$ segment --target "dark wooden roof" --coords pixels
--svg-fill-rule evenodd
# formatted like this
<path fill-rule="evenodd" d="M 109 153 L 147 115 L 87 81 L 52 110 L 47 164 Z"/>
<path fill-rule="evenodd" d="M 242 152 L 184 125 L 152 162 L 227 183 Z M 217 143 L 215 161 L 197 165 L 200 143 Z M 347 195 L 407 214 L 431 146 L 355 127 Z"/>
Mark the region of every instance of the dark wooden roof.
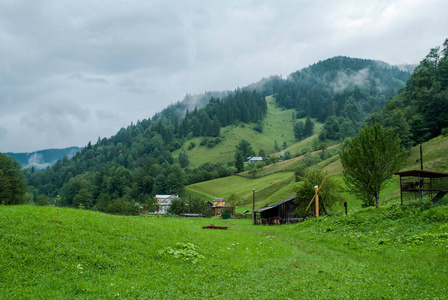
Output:
<path fill-rule="evenodd" d="M 297 196 L 296 194 L 293 195 L 283 200 L 276 203 L 259 209 L 254 211 L 255 213 L 259 213 L 276 207 L 284 203 L 294 200 Z"/>
<path fill-rule="evenodd" d="M 407 171 L 395 173 L 395 175 L 399 175 L 401 177 L 413 177 L 432 178 L 439 178 L 448 177 L 448 173 L 441 173 L 428 171 L 422 170 L 410 170 L 412 171 Z"/>

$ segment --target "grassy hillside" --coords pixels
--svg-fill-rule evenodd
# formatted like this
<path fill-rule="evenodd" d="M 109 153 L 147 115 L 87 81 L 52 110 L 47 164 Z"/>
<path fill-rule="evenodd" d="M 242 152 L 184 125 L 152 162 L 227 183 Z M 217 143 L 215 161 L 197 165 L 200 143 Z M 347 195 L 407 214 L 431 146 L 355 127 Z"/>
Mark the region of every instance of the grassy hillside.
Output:
<path fill-rule="evenodd" d="M 448 212 L 445 206 L 422 211 L 416 209 L 386 208 L 351 211 L 348 217 L 343 216 L 310 220 L 299 224 L 280 226 L 252 226 L 249 219 L 236 220 L 172 218 L 128 217 L 108 215 L 89 211 L 48 207 L 20 206 L 8 207 L 0 206 L 0 299 L 96 299 L 100 298 L 189 299 L 215 298 L 220 299 L 299 299 L 339 299 L 343 298 L 372 299 L 444 299 L 448 291 L 448 236 L 447 232 Z M 229 226 L 229 230 L 205 230 L 200 227 L 210 224 Z"/>
<path fill-rule="evenodd" d="M 264 167 L 263 170 L 257 171 L 257 179 L 243 178 L 239 176 L 235 176 L 204 182 L 186 187 L 187 194 L 209 200 L 214 197 L 225 197 L 233 193 L 235 193 L 245 199 L 247 205 L 244 209 L 250 207 L 252 196 L 252 190 L 255 186 L 257 192 L 256 197 L 256 208 L 261 207 L 267 204 L 271 204 L 287 198 L 294 193 L 293 176 L 293 171 L 304 158 L 304 156 L 298 156 L 298 157 Z M 448 137 L 441 136 L 423 144 L 423 157 L 425 170 L 441 172 L 448 172 L 448 154 L 445 149 L 448 149 Z M 382 190 L 380 196 L 380 205 L 399 203 L 400 196 L 399 189 L 399 180 L 397 176 L 394 176 L 388 183 L 387 187 Z M 321 168 L 328 172 L 330 176 L 336 176 L 344 187 L 342 174 L 343 168 L 337 155 L 311 166 L 310 168 Z M 409 150 L 409 155 L 402 170 L 420 169 L 420 161 L 419 146 L 416 146 Z M 360 207 L 363 202 L 346 191 L 344 195 L 350 207 Z M 336 213 L 342 213 L 344 210 L 342 204 L 334 206 L 331 212 Z M 318 151 L 311 155 L 319 156 L 320 152 Z M 240 175 L 248 177 L 250 176 L 245 172 Z M 335 145 L 336 150 L 339 145 Z"/>
<path fill-rule="evenodd" d="M 293 131 L 293 121 L 292 116 L 295 110 L 291 109 L 282 109 L 276 106 L 274 98 L 271 96 L 266 98 L 268 106 L 267 115 L 263 123 L 263 133 L 259 133 L 252 128 L 256 125 L 249 125 L 245 124 L 239 125 L 233 125 L 222 128 L 221 132 L 222 142 L 213 148 L 209 148 L 206 146 L 200 146 L 203 137 L 190 140 L 197 145 L 193 148 L 188 150 L 190 142 L 186 143 L 182 149 L 176 151 L 173 155 L 176 156 L 184 149 L 189 157 L 191 167 L 197 167 L 206 162 L 222 162 L 226 163 L 234 160 L 235 146 L 243 139 L 247 140 L 252 146 L 253 149 L 257 154 L 260 149 L 264 149 L 268 153 L 275 153 L 275 141 L 277 141 L 278 146 L 281 147 L 285 141 L 288 146 L 284 151 L 289 151 L 293 154 L 298 153 L 305 147 L 311 150 L 311 139 L 307 139 L 299 143 L 296 143 Z M 319 131 L 322 125 L 315 123 L 315 132 Z"/>
<path fill-rule="evenodd" d="M 278 191 L 294 182 L 294 176 L 293 172 L 282 172 L 254 179 L 238 176 L 232 176 L 186 186 L 186 195 L 190 195 L 193 197 L 198 197 L 205 200 L 210 201 L 215 197 L 227 197 L 233 193 L 237 194 L 242 199 L 245 204 L 252 204 L 253 189 L 255 189 L 256 204 L 259 205 L 263 204 L 274 194 Z"/>

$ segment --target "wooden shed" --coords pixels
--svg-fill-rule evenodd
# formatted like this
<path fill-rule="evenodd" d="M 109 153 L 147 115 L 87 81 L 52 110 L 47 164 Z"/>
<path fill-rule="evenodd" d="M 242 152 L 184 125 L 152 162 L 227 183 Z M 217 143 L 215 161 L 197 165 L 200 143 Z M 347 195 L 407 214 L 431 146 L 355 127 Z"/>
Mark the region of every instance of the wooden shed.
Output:
<path fill-rule="evenodd" d="M 395 173 L 395 175 L 400 175 L 400 186 L 401 204 L 403 204 L 403 197 L 409 196 L 412 198 L 422 200 L 424 196 L 429 198 L 432 202 L 436 202 L 444 197 L 444 196 L 448 191 L 448 173 L 444 173 L 434 172 L 422 170 L 410 170 L 412 171 L 407 171 Z"/>
<path fill-rule="evenodd" d="M 299 222 L 300 218 L 294 218 L 293 214 L 295 210 L 299 204 L 294 201 L 298 196 L 295 194 L 287 198 L 274 204 L 264 207 L 254 211 L 255 215 L 255 224 L 277 224 L 275 225 L 283 224 Z"/>

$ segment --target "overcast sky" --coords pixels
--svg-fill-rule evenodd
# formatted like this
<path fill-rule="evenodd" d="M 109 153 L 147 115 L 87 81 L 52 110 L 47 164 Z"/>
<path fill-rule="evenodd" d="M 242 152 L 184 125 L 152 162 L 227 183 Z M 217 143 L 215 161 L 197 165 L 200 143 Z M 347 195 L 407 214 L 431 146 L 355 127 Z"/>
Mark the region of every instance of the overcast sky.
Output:
<path fill-rule="evenodd" d="M 441 45 L 448 36 L 448 0 L 363 1 L 359 0 L 319 1 L 231 1 L 103 0 L 76 1 L 70 0 L 38 1 L 0 0 L 0 152 L 29 152 L 43 149 L 85 145 L 91 140 L 94 144 L 99 137 L 109 137 L 132 122 L 150 117 L 170 104 L 182 100 L 185 95 L 218 90 L 233 90 L 272 75 L 286 75 L 322 60 L 339 55 L 380 60 L 393 64 L 417 64 L 426 56 L 431 48 Z"/>

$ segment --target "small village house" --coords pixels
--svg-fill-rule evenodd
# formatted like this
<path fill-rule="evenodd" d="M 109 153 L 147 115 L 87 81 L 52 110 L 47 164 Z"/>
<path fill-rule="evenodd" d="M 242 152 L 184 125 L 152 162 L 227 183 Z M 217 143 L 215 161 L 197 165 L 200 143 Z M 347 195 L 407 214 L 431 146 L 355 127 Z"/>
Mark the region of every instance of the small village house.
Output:
<path fill-rule="evenodd" d="M 213 200 L 213 204 L 212 209 L 213 207 L 213 212 L 214 216 L 222 215 L 221 214 L 222 209 L 226 206 L 225 198 L 214 198 Z"/>
<path fill-rule="evenodd" d="M 177 195 L 156 195 L 157 203 L 157 208 L 155 213 L 158 214 L 166 214 L 171 204 L 174 199 L 179 199 L 179 196 Z"/>
<path fill-rule="evenodd" d="M 263 158 L 261 157 L 248 157 L 247 160 L 250 163 L 255 163 L 262 162 L 263 160 Z"/>

